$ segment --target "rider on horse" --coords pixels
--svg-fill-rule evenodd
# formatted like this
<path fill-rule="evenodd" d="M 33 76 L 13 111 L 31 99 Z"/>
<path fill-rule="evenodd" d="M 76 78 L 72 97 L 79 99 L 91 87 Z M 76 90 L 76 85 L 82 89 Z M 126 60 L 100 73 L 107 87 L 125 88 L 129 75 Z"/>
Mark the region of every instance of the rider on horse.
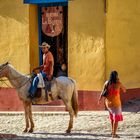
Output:
<path fill-rule="evenodd" d="M 52 53 L 49 51 L 50 47 L 51 46 L 47 43 L 45 42 L 44 41 L 40 47 L 42 48 L 43 56 L 43 65 L 42 65 L 38 67 L 33 69 L 33 73 L 34 71 L 36 74 L 36 70 L 40 70 L 40 72 L 44 80 L 48 80 L 49 81 L 51 80 L 53 76 L 53 72 L 54 60 Z M 39 84 L 39 77 L 37 76 L 36 75 L 32 82 L 30 89 L 29 88 L 30 97 L 34 97 L 37 90 L 38 82 Z"/>

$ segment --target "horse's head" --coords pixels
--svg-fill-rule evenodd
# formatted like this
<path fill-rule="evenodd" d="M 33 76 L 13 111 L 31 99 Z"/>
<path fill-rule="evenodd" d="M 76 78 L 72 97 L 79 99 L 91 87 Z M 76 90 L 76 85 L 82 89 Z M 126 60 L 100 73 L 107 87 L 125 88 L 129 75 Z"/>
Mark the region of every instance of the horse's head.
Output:
<path fill-rule="evenodd" d="M 7 62 L 5 63 L 0 65 L 0 77 L 2 77 L 6 76 L 7 72 L 5 71 L 7 71 L 7 67 L 9 63 Z"/>

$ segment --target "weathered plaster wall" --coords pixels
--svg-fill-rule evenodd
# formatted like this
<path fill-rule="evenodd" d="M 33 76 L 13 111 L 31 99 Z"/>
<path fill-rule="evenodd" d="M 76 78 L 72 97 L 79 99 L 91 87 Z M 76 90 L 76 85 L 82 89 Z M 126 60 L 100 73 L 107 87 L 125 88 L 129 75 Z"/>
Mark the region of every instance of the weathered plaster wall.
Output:
<path fill-rule="evenodd" d="M 78 89 L 83 90 L 90 90 L 94 91 L 97 90 L 101 90 L 103 83 L 105 79 L 105 50 L 104 43 L 105 23 L 104 4 L 104 0 L 87 0 L 76 0 L 75 1 L 71 1 L 69 2 L 68 13 L 68 70 L 69 76 L 73 77 L 77 82 L 78 86 Z"/>
<path fill-rule="evenodd" d="M 111 70 L 117 70 L 119 73 L 121 81 L 124 83 L 127 88 L 140 88 L 140 1 L 138 0 L 108 0 L 107 3 L 107 9 L 106 30 L 106 64 L 107 78 Z"/>
<path fill-rule="evenodd" d="M 29 73 L 29 30 L 29 18 L 28 14 L 29 10 L 28 9 L 28 5 L 24 5 L 22 0 L 16 0 L 12 1 L 8 0 L 1 0 L 0 3 L 0 64 L 5 62 L 8 61 L 18 70 L 21 72 L 26 74 Z"/>

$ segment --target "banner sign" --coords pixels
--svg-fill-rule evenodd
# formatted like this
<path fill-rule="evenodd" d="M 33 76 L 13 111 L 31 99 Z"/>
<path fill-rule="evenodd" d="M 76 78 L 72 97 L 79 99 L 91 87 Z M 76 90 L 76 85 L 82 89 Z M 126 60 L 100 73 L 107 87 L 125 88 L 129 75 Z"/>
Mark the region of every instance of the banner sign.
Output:
<path fill-rule="evenodd" d="M 47 35 L 48 36 L 52 37 L 57 36 L 62 32 L 63 26 L 63 7 L 61 6 L 57 6 L 53 7 L 42 7 L 42 29 L 43 33 Z"/>

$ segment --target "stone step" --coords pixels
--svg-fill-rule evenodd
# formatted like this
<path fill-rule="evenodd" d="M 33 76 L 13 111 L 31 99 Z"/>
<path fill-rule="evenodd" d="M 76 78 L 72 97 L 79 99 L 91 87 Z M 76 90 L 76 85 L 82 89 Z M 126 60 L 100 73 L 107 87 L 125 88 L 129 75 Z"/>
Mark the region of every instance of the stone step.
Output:
<path fill-rule="evenodd" d="M 66 107 L 63 105 L 32 105 L 32 110 L 33 112 L 37 112 L 42 111 L 42 112 L 53 111 L 66 111 Z"/>
<path fill-rule="evenodd" d="M 46 102 L 41 102 L 37 104 L 33 104 L 32 107 L 32 111 L 35 112 L 43 111 L 41 112 L 54 111 L 52 112 L 57 111 L 66 111 L 66 108 L 62 100 L 56 100 L 54 101 L 47 102 L 45 101 Z"/>
<path fill-rule="evenodd" d="M 39 100 L 41 101 L 33 102 L 33 105 L 55 105 L 53 106 L 58 105 L 64 105 L 63 101 L 61 100 L 53 100 L 55 101 L 49 100 L 50 101 L 43 100 Z"/>

